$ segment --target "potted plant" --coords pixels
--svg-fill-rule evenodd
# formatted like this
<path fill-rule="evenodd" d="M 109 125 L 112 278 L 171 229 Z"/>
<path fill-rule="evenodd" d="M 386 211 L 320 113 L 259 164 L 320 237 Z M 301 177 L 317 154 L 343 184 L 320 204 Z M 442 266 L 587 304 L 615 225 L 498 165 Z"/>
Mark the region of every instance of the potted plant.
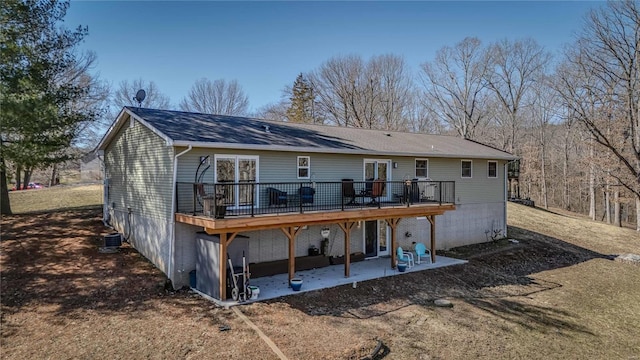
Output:
<path fill-rule="evenodd" d="M 293 291 L 300 291 L 303 281 L 302 279 L 298 278 L 294 278 L 290 280 L 290 285 Z"/>

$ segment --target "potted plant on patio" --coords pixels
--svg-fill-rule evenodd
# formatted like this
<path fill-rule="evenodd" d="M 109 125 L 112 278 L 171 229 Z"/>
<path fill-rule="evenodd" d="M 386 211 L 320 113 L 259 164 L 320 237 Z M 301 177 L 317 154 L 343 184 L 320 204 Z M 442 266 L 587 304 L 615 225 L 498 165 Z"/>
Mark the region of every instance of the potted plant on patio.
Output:
<path fill-rule="evenodd" d="M 293 291 L 300 291 L 303 281 L 302 279 L 298 278 L 294 278 L 290 280 L 290 285 Z"/>

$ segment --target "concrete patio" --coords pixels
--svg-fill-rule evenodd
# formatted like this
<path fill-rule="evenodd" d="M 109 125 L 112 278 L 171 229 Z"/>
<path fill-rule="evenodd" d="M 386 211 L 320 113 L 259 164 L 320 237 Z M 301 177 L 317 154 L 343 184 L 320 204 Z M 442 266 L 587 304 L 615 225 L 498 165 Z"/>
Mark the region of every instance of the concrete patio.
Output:
<path fill-rule="evenodd" d="M 301 291 L 293 291 L 288 284 L 288 274 L 281 274 L 251 279 L 250 285 L 259 287 L 259 294 L 258 299 L 242 302 L 242 304 L 265 300 L 343 285 L 356 283 L 373 279 L 391 276 L 396 276 L 414 272 L 461 264 L 465 264 L 468 261 L 440 256 L 436 256 L 436 262 L 432 264 L 425 261 L 401 272 L 390 268 L 390 261 L 388 257 L 370 259 L 350 264 L 350 277 L 344 278 L 344 265 L 334 265 L 326 267 L 296 272 L 296 277 L 303 280 Z M 232 306 L 240 304 L 234 301 L 221 301 L 213 300 L 223 306 Z M 200 294 L 212 300 L 213 299 L 195 290 Z"/>

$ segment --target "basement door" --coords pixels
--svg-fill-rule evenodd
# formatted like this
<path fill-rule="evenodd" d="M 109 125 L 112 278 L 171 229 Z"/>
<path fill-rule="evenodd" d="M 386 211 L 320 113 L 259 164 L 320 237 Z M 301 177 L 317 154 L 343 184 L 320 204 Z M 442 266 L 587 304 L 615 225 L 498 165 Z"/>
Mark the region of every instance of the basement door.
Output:
<path fill-rule="evenodd" d="M 369 258 L 381 256 L 389 255 L 389 235 L 390 233 L 386 221 L 382 220 L 371 220 L 369 221 L 365 221 L 364 242 L 365 256 Z"/>

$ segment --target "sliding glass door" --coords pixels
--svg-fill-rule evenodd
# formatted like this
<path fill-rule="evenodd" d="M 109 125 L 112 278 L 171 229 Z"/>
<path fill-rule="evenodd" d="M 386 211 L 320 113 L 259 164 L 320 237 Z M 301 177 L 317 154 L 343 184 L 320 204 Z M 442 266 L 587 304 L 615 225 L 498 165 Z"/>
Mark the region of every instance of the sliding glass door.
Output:
<path fill-rule="evenodd" d="M 258 156 L 234 155 L 216 155 L 215 160 L 215 183 L 222 184 L 223 194 L 226 205 L 235 207 L 242 206 L 250 206 L 253 204 L 257 205 L 258 199 L 256 195 L 256 189 L 254 185 L 258 180 Z M 230 183 L 226 187 L 224 183 Z"/>
<path fill-rule="evenodd" d="M 364 162 L 364 181 L 371 181 L 380 179 L 386 182 L 391 181 L 391 160 L 365 159 Z M 379 198 L 383 201 L 390 200 L 389 192 L 386 185 L 383 190 L 383 195 Z"/>

